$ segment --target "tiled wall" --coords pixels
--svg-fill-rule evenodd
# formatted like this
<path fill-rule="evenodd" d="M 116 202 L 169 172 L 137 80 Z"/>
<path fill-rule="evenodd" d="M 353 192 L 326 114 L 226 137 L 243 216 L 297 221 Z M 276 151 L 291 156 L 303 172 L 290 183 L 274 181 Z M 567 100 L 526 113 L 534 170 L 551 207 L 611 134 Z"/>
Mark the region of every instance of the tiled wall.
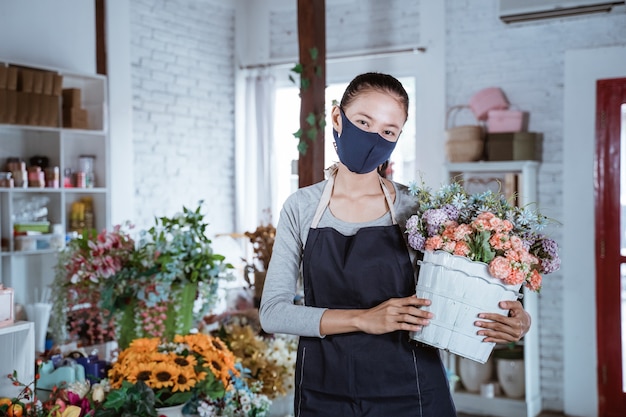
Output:
<path fill-rule="evenodd" d="M 134 168 L 135 188 L 136 226 L 143 227 L 152 225 L 154 216 L 171 215 L 182 210 L 182 205 L 195 209 L 199 200 L 207 202 L 205 210 L 212 232 L 232 231 L 234 222 L 234 8 L 230 3 L 216 0 L 134 0 L 131 4 L 131 46 L 133 103 Z"/>

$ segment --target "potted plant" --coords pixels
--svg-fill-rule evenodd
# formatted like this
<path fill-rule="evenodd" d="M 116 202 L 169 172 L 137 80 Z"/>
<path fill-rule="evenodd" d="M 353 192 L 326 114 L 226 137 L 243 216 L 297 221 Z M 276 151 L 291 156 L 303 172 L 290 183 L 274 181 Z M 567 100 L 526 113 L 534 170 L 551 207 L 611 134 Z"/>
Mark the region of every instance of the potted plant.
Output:
<path fill-rule="evenodd" d="M 67 322 L 71 338 L 82 339 L 88 345 L 93 341 L 105 341 L 114 337 L 123 349 L 133 340 L 142 337 L 164 337 L 170 341 L 175 334 L 186 334 L 215 305 L 218 280 L 232 278 L 232 265 L 226 263 L 223 255 L 214 253 L 210 240 L 206 235 L 207 224 L 201 211 L 202 203 L 194 210 L 184 207 L 182 212 L 170 217 L 160 217 L 155 220 L 155 225 L 146 231 L 139 232 L 137 241 L 131 237 L 129 224 L 117 226 L 111 231 L 103 231 L 95 236 L 86 234 L 70 242 L 59 258 L 52 290 L 54 297 L 54 328 L 57 341 L 65 339 Z"/>
<path fill-rule="evenodd" d="M 164 408 L 173 408 L 178 415 L 182 415 L 182 407 L 196 396 L 213 400 L 223 398 L 230 385 L 232 377 L 239 374 L 235 366 L 236 358 L 220 338 L 203 333 L 184 335 L 177 335 L 169 341 L 157 338 L 143 338 L 133 340 L 128 348 L 121 351 L 108 374 L 108 380 L 112 388 L 118 390 L 128 390 L 128 384 L 143 381 L 153 394 L 155 408 L 160 409 L 159 414 L 164 414 Z M 107 400 L 111 397 L 110 393 Z"/>

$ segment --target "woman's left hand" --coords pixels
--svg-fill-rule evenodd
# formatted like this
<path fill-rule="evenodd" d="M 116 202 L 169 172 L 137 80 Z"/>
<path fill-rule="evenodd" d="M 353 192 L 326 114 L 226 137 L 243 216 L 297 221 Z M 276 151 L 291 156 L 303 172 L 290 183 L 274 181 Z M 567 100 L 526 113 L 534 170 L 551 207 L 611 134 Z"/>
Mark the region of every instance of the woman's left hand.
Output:
<path fill-rule="evenodd" d="M 497 313 L 480 313 L 478 318 L 490 321 L 476 320 L 475 325 L 482 328 L 477 334 L 486 337 L 482 340 L 485 342 L 506 343 L 519 341 L 530 329 L 531 321 L 531 317 L 524 309 L 522 305 L 519 301 L 503 301 L 499 303 L 501 309 L 509 310 L 509 315 L 505 316 Z"/>

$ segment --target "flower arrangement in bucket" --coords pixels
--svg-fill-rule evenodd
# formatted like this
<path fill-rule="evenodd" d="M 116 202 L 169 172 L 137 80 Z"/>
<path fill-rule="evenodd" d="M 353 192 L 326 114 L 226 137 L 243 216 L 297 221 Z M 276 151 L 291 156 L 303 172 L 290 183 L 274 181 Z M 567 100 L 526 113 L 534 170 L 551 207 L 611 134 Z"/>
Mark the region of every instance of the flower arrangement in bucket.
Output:
<path fill-rule="evenodd" d="M 236 357 L 219 338 L 203 333 L 185 335 L 176 335 L 170 342 L 157 338 L 143 338 L 133 340 L 128 348 L 121 351 L 108 374 L 108 379 L 112 389 L 121 389 L 124 383 L 136 383 L 141 380 L 154 392 L 156 408 L 181 405 L 190 401 L 195 395 L 213 399 L 222 398 L 230 387 L 232 375 L 238 376 L 238 371 L 235 366 Z"/>
<path fill-rule="evenodd" d="M 501 194 L 490 191 L 470 195 L 459 183 L 453 182 L 434 192 L 424 185 L 410 184 L 410 191 L 417 201 L 415 213 L 406 221 L 409 246 L 423 253 L 416 290 L 419 297 L 432 299 L 432 305 L 424 308 L 433 312 L 435 316 L 430 325 L 411 335 L 413 339 L 441 348 L 482 363 L 486 362 L 495 344 L 482 342 L 482 337 L 477 335 L 473 324 L 479 312 L 505 312 L 498 307 L 498 301 L 517 299 L 522 285 L 531 291 L 540 291 L 543 275 L 556 271 L 560 266 L 557 243 L 541 232 L 549 222 L 548 218 L 530 206 L 518 207 L 511 204 Z"/>
<path fill-rule="evenodd" d="M 126 348 L 132 340 L 143 337 L 162 337 L 170 341 L 177 334 L 187 334 L 215 304 L 219 279 L 232 279 L 232 265 L 226 263 L 224 256 L 213 252 L 211 241 L 206 235 L 207 224 L 201 211 L 202 203 L 194 211 L 183 206 L 183 212 L 170 217 L 157 217 L 154 226 L 146 231 L 140 231 L 138 243 L 130 235 L 131 224 L 116 227 L 111 231 L 103 231 L 96 235 L 87 233 L 71 241 L 60 255 L 53 285 L 53 327 L 56 341 L 65 340 L 68 336 L 86 345 L 116 339 L 121 348 Z"/>

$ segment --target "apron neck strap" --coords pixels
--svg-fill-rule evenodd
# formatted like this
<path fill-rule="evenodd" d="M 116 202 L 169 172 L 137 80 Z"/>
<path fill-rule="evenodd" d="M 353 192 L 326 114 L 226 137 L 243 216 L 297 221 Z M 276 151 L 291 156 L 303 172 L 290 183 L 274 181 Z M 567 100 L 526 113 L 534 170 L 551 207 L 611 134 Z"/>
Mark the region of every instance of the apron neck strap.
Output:
<path fill-rule="evenodd" d="M 336 166 L 333 166 L 328 172 L 329 176 L 316 210 L 314 217 L 312 221 L 311 228 L 317 228 L 323 214 L 329 203 L 331 198 L 337 171 Z M 379 174 L 379 182 L 383 191 L 392 220 L 393 225 L 397 224 L 393 202 L 390 193 L 381 176 Z"/>

